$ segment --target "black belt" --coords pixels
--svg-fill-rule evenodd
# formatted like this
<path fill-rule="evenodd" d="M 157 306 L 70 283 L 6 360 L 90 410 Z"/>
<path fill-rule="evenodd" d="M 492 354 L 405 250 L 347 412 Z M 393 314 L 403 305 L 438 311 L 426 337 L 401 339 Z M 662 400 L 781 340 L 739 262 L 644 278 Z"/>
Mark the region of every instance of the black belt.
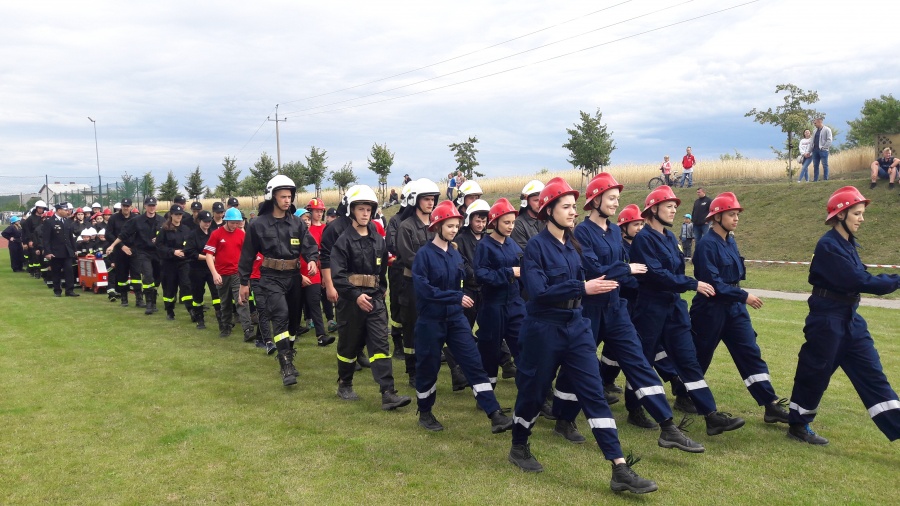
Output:
<path fill-rule="evenodd" d="M 549 304 L 552 307 L 562 309 L 573 309 L 581 307 L 581 298 L 579 298 L 567 300 L 567 301 L 557 303 Z"/>
<path fill-rule="evenodd" d="M 827 290 L 827 289 L 819 287 L 813 287 L 812 294 L 813 295 L 828 299 L 853 305 L 858 304 L 861 298 L 859 294 L 846 294 Z"/>
<path fill-rule="evenodd" d="M 725 283 L 729 286 L 740 288 L 740 282 L 736 282 L 734 283 Z"/>

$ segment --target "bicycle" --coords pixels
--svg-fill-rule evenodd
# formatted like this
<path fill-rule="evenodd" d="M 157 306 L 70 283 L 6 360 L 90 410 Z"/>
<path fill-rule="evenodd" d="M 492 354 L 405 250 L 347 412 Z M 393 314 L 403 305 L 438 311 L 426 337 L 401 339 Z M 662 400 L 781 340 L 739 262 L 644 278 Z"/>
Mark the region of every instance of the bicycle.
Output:
<path fill-rule="evenodd" d="M 666 184 L 665 178 L 664 174 L 650 179 L 648 182 L 648 189 L 652 190 L 659 186 Z M 683 175 L 679 172 L 673 171 L 670 176 L 671 184 L 668 186 L 675 187 L 680 186 Z"/>

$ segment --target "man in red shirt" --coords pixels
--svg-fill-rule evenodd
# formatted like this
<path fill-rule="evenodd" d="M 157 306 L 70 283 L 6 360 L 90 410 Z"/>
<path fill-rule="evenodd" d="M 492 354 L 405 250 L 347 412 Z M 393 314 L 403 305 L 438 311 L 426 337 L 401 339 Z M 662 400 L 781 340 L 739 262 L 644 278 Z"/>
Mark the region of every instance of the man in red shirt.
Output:
<path fill-rule="evenodd" d="M 310 284 L 302 286 L 302 294 L 305 305 L 305 311 L 307 318 L 311 319 L 315 330 L 319 346 L 326 346 L 334 342 L 335 338 L 327 334 L 322 315 L 322 285 L 320 272 L 308 277 Z M 326 209 L 322 200 L 313 197 L 305 207 L 309 213 L 311 220 L 308 230 L 315 240 L 317 244 L 321 249 L 322 234 L 326 224 L 322 222 Z M 333 331 L 330 326 L 334 321 L 334 315 L 333 306 L 325 311 L 329 321 L 329 330 Z M 305 261 L 301 256 L 300 263 L 301 273 L 308 272 Z"/>
<path fill-rule="evenodd" d="M 236 309 L 244 334 L 244 341 L 250 341 L 254 338 L 249 307 L 246 303 L 241 303 L 239 298 L 240 286 L 240 278 L 238 274 L 238 265 L 245 236 L 245 231 L 239 226 L 243 223 L 243 219 L 238 208 L 230 208 L 225 214 L 223 225 L 212 232 L 204 250 L 206 254 L 206 261 L 218 290 L 221 301 L 221 315 L 219 319 L 220 337 L 227 337 L 231 334 L 233 309 L 236 300 L 238 305 Z"/>
<path fill-rule="evenodd" d="M 692 149 L 689 145 L 686 149 L 686 153 L 682 160 L 683 172 L 683 176 L 681 182 L 681 187 L 684 187 L 686 181 L 689 188 L 692 186 L 693 175 L 693 171 L 696 164 L 696 160 L 692 153 Z"/>

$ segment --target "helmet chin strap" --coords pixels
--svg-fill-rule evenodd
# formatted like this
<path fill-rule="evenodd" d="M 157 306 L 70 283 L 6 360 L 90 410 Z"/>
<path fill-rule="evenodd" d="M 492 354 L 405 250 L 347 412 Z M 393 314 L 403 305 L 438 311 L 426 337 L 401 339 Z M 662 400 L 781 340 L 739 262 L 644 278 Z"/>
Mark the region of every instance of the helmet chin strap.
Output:
<path fill-rule="evenodd" d="M 673 226 L 673 222 L 667 222 L 661 219 L 657 211 L 651 211 L 651 216 L 657 221 L 662 224 L 666 227 L 671 227 Z"/>
<path fill-rule="evenodd" d="M 602 207 L 601 205 L 597 205 L 592 202 L 592 206 L 595 211 L 603 218 L 606 219 L 610 218 L 610 215 L 607 215 L 603 210 L 602 212 Z"/>
<path fill-rule="evenodd" d="M 839 218 L 839 221 L 845 232 L 848 234 L 849 238 L 849 242 L 852 244 L 858 244 L 858 242 L 854 235 L 849 229 L 849 228 L 846 224 L 846 216 L 842 219 Z"/>

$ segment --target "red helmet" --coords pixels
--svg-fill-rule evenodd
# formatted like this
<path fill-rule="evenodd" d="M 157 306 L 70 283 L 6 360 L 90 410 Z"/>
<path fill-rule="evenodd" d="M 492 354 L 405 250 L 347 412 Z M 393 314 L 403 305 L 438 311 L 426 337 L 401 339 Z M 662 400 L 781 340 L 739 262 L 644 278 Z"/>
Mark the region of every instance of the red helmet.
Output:
<path fill-rule="evenodd" d="M 517 214 L 516 210 L 510 202 L 505 198 L 499 198 L 491 207 L 488 216 L 488 223 L 487 228 L 491 228 L 498 219 L 503 216 L 510 213 Z"/>
<path fill-rule="evenodd" d="M 671 188 L 666 185 L 661 185 L 650 192 L 645 201 L 645 206 L 642 212 L 642 216 L 646 216 L 650 208 L 661 203 L 669 201 L 674 201 L 677 205 L 681 205 L 681 200 L 677 198 Z"/>
<path fill-rule="evenodd" d="M 596 197 L 603 194 L 609 189 L 616 188 L 620 191 L 622 191 L 624 186 L 618 183 L 610 173 L 602 172 L 595 176 L 588 184 L 585 195 L 586 202 L 582 210 L 588 211 L 593 209 L 592 200 Z"/>
<path fill-rule="evenodd" d="M 705 221 L 710 221 L 714 215 L 733 210 L 743 211 L 743 210 L 735 195 L 731 192 L 725 192 L 715 197 L 711 202 L 708 214 L 705 219 Z"/>
<path fill-rule="evenodd" d="M 637 221 L 643 221 L 641 214 L 640 208 L 635 204 L 630 204 L 623 209 L 619 214 L 617 223 L 620 227 L 626 225 L 629 223 Z"/>
<path fill-rule="evenodd" d="M 46 209 L 44 213 L 40 216 L 45 219 L 50 218 L 54 216 L 54 210 L 52 209 Z"/>
<path fill-rule="evenodd" d="M 831 219 L 841 212 L 846 210 L 859 203 L 863 203 L 866 207 L 871 201 L 865 198 L 858 189 L 852 186 L 845 186 L 835 191 L 828 200 L 827 207 L 827 213 L 826 223 Z"/>
<path fill-rule="evenodd" d="M 547 219 L 547 206 L 564 195 L 573 195 L 577 201 L 580 192 L 572 189 L 570 185 L 561 177 L 555 177 L 549 181 L 539 195 L 539 206 L 538 219 Z"/>
<path fill-rule="evenodd" d="M 113 214 L 112 210 L 108 208 L 105 208 L 102 213 L 104 216 L 111 215 Z"/>
<path fill-rule="evenodd" d="M 92 221 L 102 216 L 100 213 L 94 213 L 90 218 Z"/>
<path fill-rule="evenodd" d="M 325 210 L 326 208 L 323 201 L 313 197 L 305 207 L 308 210 Z"/>
<path fill-rule="evenodd" d="M 441 202 L 436 206 L 434 208 L 430 216 L 429 231 L 434 231 L 440 223 L 448 219 L 457 218 L 463 219 L 461 214 L 460 214 L 453 201 L 446 200 Z"/>

